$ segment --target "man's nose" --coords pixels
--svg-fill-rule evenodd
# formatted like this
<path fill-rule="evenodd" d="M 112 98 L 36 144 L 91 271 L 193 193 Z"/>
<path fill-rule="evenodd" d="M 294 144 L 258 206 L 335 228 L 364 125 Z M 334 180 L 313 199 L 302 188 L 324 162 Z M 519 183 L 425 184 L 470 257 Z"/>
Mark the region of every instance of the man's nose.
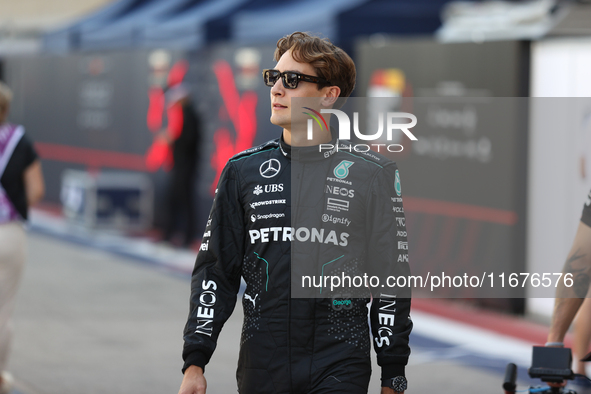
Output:
<path fill-rule="evenodd" d="M 274 95 L 280 95 L 284 94 L 284 87 L 282 82 L 282 78 L 278 78 L 277 80 L 271 89 L 271 94 Z"/>

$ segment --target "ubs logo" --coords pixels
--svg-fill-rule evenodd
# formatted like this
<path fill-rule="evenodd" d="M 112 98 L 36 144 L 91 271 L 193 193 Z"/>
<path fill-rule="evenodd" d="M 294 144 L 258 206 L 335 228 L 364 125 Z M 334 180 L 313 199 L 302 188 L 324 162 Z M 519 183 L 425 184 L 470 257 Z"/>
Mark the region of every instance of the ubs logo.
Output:
<path fill-rule="evenodd" d="M 263 193 L 269 193 L 282 192 L 283 190 L 283 183 L 279 184 L 270 184 L 264 185 L 264 190 L 261 185 L 257 185 L 253 190 L 253 194 L 257 195 L 257 196 Z"/>
<path fill-rule="evenodd" d="M 259 167 L 260 175 L 265 178 L 270 178 L 274 177 L 279 173 L 281 169 L 281 165 L 279 161 L 276 159 L 270 159 L 261 164 L 260 169 Z"/>

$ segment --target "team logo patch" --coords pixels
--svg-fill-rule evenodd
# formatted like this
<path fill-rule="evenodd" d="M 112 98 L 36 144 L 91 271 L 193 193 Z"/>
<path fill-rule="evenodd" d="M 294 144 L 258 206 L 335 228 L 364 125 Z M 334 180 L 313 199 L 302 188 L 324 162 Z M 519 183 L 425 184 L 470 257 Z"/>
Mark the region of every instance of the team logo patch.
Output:
<path fill-rule="evenodd" d="M 333 198 L 328 198 L 327 201 L 327 210 L 338 212 L 339 212 L 343 211 L 348 212 L 349 208 L 349 201 Z"/>
<path fill-rule="evenodd" d="M 355 163 L 353 162 L 345 160 L 344 160 L 336 166 L 333 172 L 336 177 L 340 179 L 342 179 L 346 178 L 349 174 L 349 167 L 350 167 Z"/>
<path fill-rule="evenodd" d="M 281 169 L 281 165 L 279 161 L 276 159 L 270 159 L 261 164 L 260 169 L 259 167 L 260 175 L 265 178 L 270 178 L 274 177 L 279 173 Z"/>
<path fill-rule="evenodd" d="M 394 184 L 396 192 L 398 196 L 401 196 L 401 184 L 400 179 L 399 172 L 400 171 L 396 170 L 395 175 L 395 182 Z"/>

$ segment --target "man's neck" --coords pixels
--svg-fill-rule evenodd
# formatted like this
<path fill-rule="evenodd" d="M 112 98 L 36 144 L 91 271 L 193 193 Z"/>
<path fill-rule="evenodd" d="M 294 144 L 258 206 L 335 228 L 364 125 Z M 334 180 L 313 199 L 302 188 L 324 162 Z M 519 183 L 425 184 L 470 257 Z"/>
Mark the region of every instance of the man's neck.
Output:
<path fill-rule="evenodd" d="M 307 136 L 299 133 L 293 133 L 289 130 L 284 128 L 283 131 L 283 139 L 285 143 L 291 146 L 298 147 L 315 146 L 329 142 L 333 139 L 330 130 L 324 130 L 321 132 L 313 132 L 313 139 L 308 139 Z"/>

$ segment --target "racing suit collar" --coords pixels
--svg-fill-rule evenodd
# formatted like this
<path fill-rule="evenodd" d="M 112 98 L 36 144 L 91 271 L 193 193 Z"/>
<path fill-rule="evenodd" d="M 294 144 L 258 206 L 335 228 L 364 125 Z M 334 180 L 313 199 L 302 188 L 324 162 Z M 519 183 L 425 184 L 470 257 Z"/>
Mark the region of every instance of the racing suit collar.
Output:
<path fill-rule="evenodd" d="M 281 133 L 280 142 L 280 148 L 283 155 L 289 159 L 307 161 L 321 160 L 332 155 L 325 155 L 329 150 L 323 149 L 321 152 L 319 145 L 300 147 L 295 147 L 288 144 L 285 141 Z M 331 134 L 331 141 L 325 144 L 328 145 L 337 146 L 339 142 L 337 137 L 338 135 L 334 128 L 330 126 Z"/>

